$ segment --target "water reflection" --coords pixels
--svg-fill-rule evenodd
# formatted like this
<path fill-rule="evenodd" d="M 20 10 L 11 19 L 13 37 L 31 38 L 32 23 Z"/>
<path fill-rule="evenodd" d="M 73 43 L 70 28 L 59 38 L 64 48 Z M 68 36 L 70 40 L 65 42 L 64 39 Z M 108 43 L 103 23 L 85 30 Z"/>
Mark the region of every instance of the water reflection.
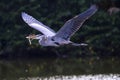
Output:
<path fill-rule="evenodd" d="M 87 58 L 83 59 L 79 58 L 80 59 L 43 59 L 21 60 L 5 60 L 0 61 L 0 80 L 19 80 L 17 79 L 24 80 L 24 79 L 31 80 L 42 79 L 46 78 L 52 80 L 58 78 L 62 78 L 60 79 L 67 78 L 75 78 L 77 79 L 82 77 L 86 75 L 87 76 L 89 77 L 89 75 L 96 75 L 97 77 L 97 74 L 105 74 L 111 76 L 108 74 L 115 74 L 119 75 L 120 71 L 120 59 L 116 58 L 101 59 L 97 58 Z M 36 79 L 33 79 L 34 78 Z M 51 79 L 52 78 L 54 79 Z"/>
<path fill-rule="evenodd" d="M 103 74 L 100 74 L 96 75 L 83 75 L 75 76 L 77 75 L 68 76 L 64 76 L 60 75 L 62 76 L 58 76 L 44 77 L 31 77 L 33 78 L 29 77 L 27 78 L 25 79 L 27 80 L 120 80 L 120 75 L 118 74 L 111 74 L 107 75 Z M 26 80 L 24 79 L 26 78 L 21 78 L 19 79 L 17 80 Z"/>

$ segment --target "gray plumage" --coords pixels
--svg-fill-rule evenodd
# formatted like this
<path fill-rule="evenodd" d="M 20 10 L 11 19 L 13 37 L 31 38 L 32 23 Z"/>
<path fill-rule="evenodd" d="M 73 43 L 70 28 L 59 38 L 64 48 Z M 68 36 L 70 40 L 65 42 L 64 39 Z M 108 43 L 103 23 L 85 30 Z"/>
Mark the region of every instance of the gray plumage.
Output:
<path fill-rule="evenodd" d="M 97 10 L 97 9 L 96 5 L 94 5 L 89 8 L 89 9 L 82 13 L 67 21 L 63 26 L 57 33 L 55 36 L 56 37 L 60 37 L 66 40 L 70 39 L 70 38 L 82 25 L 85 21 L 86 20 L 94 14 Z"/>
<path fill-rule="evenodd" d="M 43 24 L 35 19 L 31 16 L 23 12 L 22 15 L 23 20 L 30 26 L 35 29 L 41 32 L 42 33 L 44 34 L 39 36 L 38 35 L 34 36 L 34 38 L 30 36 L 29 36 L 26 38 L 39 39 L 39 41 L 40 45 L 45 46 L 58 46 L 68 44 L 70 44 L 74 46 L 87 45 L 83 43 L 82 44 L 78 44 L 70 41 L 71 36 L 74 35 L 74 34 L 82 25 L 85 21 L 89 18 L 97 11 L 97 7 L 96 5 L 92 5 L 90 8 L 82 13 L 67 21 L 60 30 L 59 30 L 56 34 L 55 31 L 48 27 Z"/>

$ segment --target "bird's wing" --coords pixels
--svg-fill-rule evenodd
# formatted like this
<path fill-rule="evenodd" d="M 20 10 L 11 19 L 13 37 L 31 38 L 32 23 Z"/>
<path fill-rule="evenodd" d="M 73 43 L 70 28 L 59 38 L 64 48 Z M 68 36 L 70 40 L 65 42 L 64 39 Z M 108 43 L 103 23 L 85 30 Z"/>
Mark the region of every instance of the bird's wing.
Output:
<path fill-rule="evenodd" d="M 28 25 L 37 30 L 44 34 L 44 35 L 49 36 L 54 36 L 56 34 L 55 31 L 54 31 L 50 28 L 40 22 L 31 16 L 27 14 L 24 12 L 23 11 L 21 15 L 22 17 L 22 18 Z"/>
<path fill-rule="evenodd" d="M 78 15 L 71 19 L 66 22 L 63 26 L 56 34 L 53 38 L 58 37 L 60 37 L 66 40 L 70 39 L 70 38 L 82 25 L 85 21 L 86 20 L 94 14 L 97 10 L 97 6 L 96 5 L 92 5 L 89 9 Z"/>

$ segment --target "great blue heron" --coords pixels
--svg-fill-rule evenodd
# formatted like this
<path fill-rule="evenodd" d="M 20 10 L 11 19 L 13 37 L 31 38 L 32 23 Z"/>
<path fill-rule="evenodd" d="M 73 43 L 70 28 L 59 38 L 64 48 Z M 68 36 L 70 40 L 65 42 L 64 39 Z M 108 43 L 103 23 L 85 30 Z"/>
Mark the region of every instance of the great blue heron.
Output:
<path fill-rule="evenodd" d="M 75 46 L 88 45 L 84 43 L 78 44 L 71 41 L 70 42 L 70 37 L 81 27 L 84 22 L 94 14 L 97 10 L 98 9 L 96 5 L 92 5 L 90 8 L 82 13 L 67 21 L 63 26 L 57 33 L 53 30 L 47 26 L 43 24 L 31 16 L 27 14 L 24 12 L 22 12 L 22 18 L 28 25 L 37 30 L 41 32 L 42 34 L 43 32 L 43 35 L 39 34 L 41 35 L 31 35 L 26 37 L 26 38 L 31 39 L 37 39 L 39 40 L 39 44 L 43 46 L 58 46 L 68 44 L 70 44 Z"/>

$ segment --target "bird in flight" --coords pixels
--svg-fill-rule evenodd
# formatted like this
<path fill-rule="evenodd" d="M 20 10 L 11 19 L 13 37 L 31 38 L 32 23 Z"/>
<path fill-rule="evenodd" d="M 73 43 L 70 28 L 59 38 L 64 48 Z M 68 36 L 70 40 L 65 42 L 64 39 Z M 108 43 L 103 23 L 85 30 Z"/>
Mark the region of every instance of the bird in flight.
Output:
<path fill-rule="evenodd" d="M 66 22 L 60 30 L 57 31 L 59 32 L 56 32 L 49 27 L 40 22 L 31 16 L 24 12 L 23 11 L 21 15 L 23 20 L 31 27 L 41 32 L 43 34 L 34 35 L 30 35 L 25 38 L 29 39 L 30 45 L 31 43 L 31 39 L 34 40 L 32 39 L 37 39 L 39 40 L 39 44 L 42 46 L 55 46 L 57 47 L 63 45 L 69 44 L 75 46 L 77 46 L 88 45 L 84 43 L 77 44 L 79 43 L 75 43 L 71 41 L 70 40 L 71 36 L 73 36 L 78 29 L 82 26 L 84 22 L 94 14 L 98 9 L 96 5 L 92 5 L 91 7 L 82 13 L 74 17 Z"/>

